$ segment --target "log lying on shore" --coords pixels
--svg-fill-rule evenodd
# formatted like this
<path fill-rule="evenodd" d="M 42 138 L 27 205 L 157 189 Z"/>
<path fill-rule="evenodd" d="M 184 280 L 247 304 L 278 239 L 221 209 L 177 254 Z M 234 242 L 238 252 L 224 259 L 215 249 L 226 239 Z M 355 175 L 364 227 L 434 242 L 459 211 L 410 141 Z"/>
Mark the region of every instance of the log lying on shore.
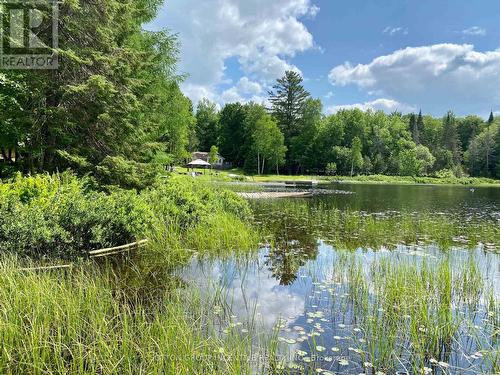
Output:
<path fill-rule="evenodd" d="M 93 258 L 111 255 L 117 254 L 123 252 L 141 247 L 145 245 L 148 241 L 149 240 L 145 239 L 136 242 L 115 247 L 107 248 L 96 250 L 90 251 L 89 254 L 90 257 Z"/>
<path fill-rule="evenodd" d="M 71 264 L 58 265 L 46 266 L 34 267 L 26 268 L 22 268 L 18 270 L 20 271 L 28 271 L 26 272 L 33 271 L 44 271 L 62 269 L 69 269 L 73 267 L 73 266 L 72 262 Z"/>
<path fill-rule="evenodd" d="M 259 199 L 280 198 L 306 197 L 312 196 L 312 192 L 241 192 L 237 194 L 244 198 L 249 199 Z"/>
<path fill-rule="evenodd" d="M 90 258 L 95 258 L 118 254 L 127 251 L 134 250 L 146 245 L 149 240 L 145 239 L 139 241 L 115 247 L 100 249 L 91 251 L 88 253 Z M 62 269 L 70 269 L 73 267 L 73 263 L 68 264 L 60 265 L 45 266 L 31 267 L 18 269 L 21 271 L 46 271 Z"/>

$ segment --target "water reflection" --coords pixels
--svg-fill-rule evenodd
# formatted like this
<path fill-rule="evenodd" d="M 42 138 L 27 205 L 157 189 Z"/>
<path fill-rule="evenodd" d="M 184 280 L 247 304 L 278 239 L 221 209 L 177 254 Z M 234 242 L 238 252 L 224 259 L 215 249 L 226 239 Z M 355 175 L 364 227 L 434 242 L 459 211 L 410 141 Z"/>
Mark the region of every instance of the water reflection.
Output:
<path fill-rule="evenodd" d="M 375 369 L 389 373 L 455 373 L 466 374 L 491 373 L 498 351 L 498 335 L 500 324 L 500 256 L 497 250 L 499 189 L 477 189 L 473 194 L 466 188 L 351 185 L 354 195 L 324 195 L 306 199 L 253 202 L 256 220 L 269 236 L 269 242 L 253 259 L 195 260 L 183 272 L 182 277 L 197 285 L 208 295 L 218 295 L 228 311 L 228 317 L 220 321 L 219 333 L 224 336 L 233 330 L 254 336 L 264 333 L 276 332 L 281 354 L 287 359 L 284 365 L 290 373 L 375 373 Z M 417 214 L 424 209 L 441 219 L 420 226 Z M 409 242 L 401 243 L 399 229 L 414 235 Z M 444 247 L 440 247 L 432 236 L 448 238 Z M 365 217 L 385 219 L 395 217 L 394 221 L 363 221 Z M 344 215 L 347 209 L 357 209 L 356 216 Z M 433 224 L 440 225 L 433 231 Z"/>
<path fill-rule="evenodd" d="M 344 210 L 374 212 L 400 211 L 411 212 L 451 213 L 468 217 L 500 219 L 500 187 L 476 187 L 473 192 L 466 186 L 428 185 L 400 185 L 335 183 L 328 185 L 322 185 L 320 190 L 329 190 L 333 194 L 319 194 L 308 200 L 312 207 L 322 204 L 326 209 L 336 208 Z M 342 194 L 336 193 L 337 190 L 353 194 Z M 263 202 L 264 206 L 272 202 Z M 278 189 L 274 187 L 272 191 Z"/>
<path fill-rule="evenodd" d="M 458 275 L 471 258 L 481 271 L 481 290 L 475 301 L 462 299 L 458 290 L 454 290 L 449 309 L 451 315 L 460 317 L 455 333 L 441 343 L 441 355 L 426 360 L 436 359 L 434 370 L 437 374 L 453 368 L 465 374 L 491 370 L 491 363 L 485 360 L 486 348 L 494 348 L 496 344 L 491 341 L 494 336 L 495 325 L 489 321 L 486 291 L 489 287 L 494 298 L 500 298 L 500 273 L 498 255 L 477 249 L 472 252 L 457 249 L 445 255 L 436 247 L 415 247 L 399 246 L 394 251 L 380 250 L 361 250 L 344 253 L 319 240 L 316 245 L 315 259 L 306 260 L 302 257 L 291 281 L 292 268 L 284 267 L 285 272 L 279 273 L 268 263 L 273 254 L 269 248 L 263 248 L 255 260 L 195 261 L 184 271 L 184 276 L 194 282 L 209 294 L 223 290 L 224 300 L 228 303 L 232 316 L 230 322 L 221 325 L 221 334 L 227 333 L 227 327 L 235 327 L 243 332 L 269 332 L 273 327 L 277 328 L 281 351 L 288 359 L 288 366 L 312 370 L 319 369 L 336 373 L 361 373 L 373 364 L 369 354 L 371 344 L 380 340 L 371 329 L 363 313 L 369 311 L 379 314 L 381 328 L 386 306 L 360 311 L 352 277 L 352 263 L 361 265 L 360 271 L 367 284 L 368 301 L 375 301 L 378 292 L 374 267 L 388 261 L 392 264 L 415 264 L 419 267 L 426 262 L 433 264 L 444 259 Z M 401 371 L 411 364 L 412 352 L 408 336 L 403 336 L 399 361 L 405 365 L 398 367 Z M 423 326 L 421 334 L 423 338 L 430 327 Z"/>

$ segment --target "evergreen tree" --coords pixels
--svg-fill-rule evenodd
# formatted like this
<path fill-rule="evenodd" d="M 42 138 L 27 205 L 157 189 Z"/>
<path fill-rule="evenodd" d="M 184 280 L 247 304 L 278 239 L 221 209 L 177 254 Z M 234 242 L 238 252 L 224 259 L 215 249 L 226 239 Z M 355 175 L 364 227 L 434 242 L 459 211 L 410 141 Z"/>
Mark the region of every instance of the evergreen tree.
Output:
<path fill-rule="evenodd" d="M 487 176 L 490 176 L 490 151 L 491 153 L 490 147 L 486 147 L 485 149 L 486 155 L 486 170 Z M 494 121 L 494 118 L 493 111 L 491 111 L 490 114 L 487 124 L 487 132 L 486 136 L 488 139 L 488 143 L 490 140 L 490 128 Z"/>
<path fill-rule="evenodd" d="M 417 143 L 416 140 L 418 137 L 417 121 L 416 117 L 417 116 L 413 113 L 410 114 L 409 123 L 409 128 L 412 135 L 413 140 Z"/>
<path fill-rule="evenodd" d="M 417 118 L 417 119 L 415 127 L 415 131 L 412 133 L 414 142 L 418 145 L 421 143 L 421 139 L 420 133 L 423 131 L 424 127 L 424 123 L 421 109 Z"/>
<path fill-rule="evenodd" d="M 300 174 L 306 170 L 314 168 L 314 163 L 316 158 L 315 149 L 320 123 L 322 119 L 322 102 L 318 99 L 314 99 L 308 98 L 305 103 L 302 117 L 300 120 L 300 134 L 292 138 L 290 142 L 290 147 L 289 158 L 296 167 L 296 172 Z"/>
<path fill-rule="evenodd" d="M 219 116 L 219 148 L 221 155 L 233 163 L 235 166 L 240 167 L 244 165 L 246 155 L 245 152 L 245 146 L 247 134 L 245 127 L 247 112 L 247 107 L 239 103 L 231 103 L 225 105 L 222 109 Z"/>
<path fill-rule="evenodd" d="M 451 152 L 454 164 L 459 165 L 461 161 L 460 150 L 460 142 L 458 136 L 456 119 L 453 112 L 449 111 L 446 115 L 443 120 L 443 124 L 442 143 L 445 149 Z"/>
<path fill-rule="evenodd" d="M 13 99 L 22 105 L 23 115 L 0 119 L 0 127 L 7 123 L 18 129 L 16 142 L 20 150 L 18 161 L 19 167 L 33 172 L 38 171 L 62 169 L 77 161 L 79 166 L 94 167 L 108 158 L 134 159 L 139 162 L 148 162 L 164 158 L 172 152 L 172 157 L 181 157 L 184 153 L 192 120 L 191 103 L 180 91 L 178 85 L 180 78 L 175 74 L 178 48 L 176 37 L 164 31 L 156 32 L 143 31 L 142 25 L 155 17 L 161 2 L 157 0 L 96 0 L 92 1 L 69 1 L 61 3 L 59 14 L 59 68 L 55 70 L 32 70 L 21 72 L 5 72 L 6 80 L 13 80 L 21 88 Z M 0 78 L 0 88 L 3 92 L 4 80 Z M 25 101 L 23 97 L 24 93 L 29 93 L 29 100 Z"/>
<path fill-rule="evenodd" d="M 278 121 L 279 126 L 285 137 L 285 144 L 289 146 L 292 138 L 300 133 L 299 121 L 302 117 L 306 101 L 311 95 L 306 91 L 302 85 L 303 80 L 299 73 L 292 71 L 286 71 L 285 75 L 276 81 L 278 82 L 273 86 L 273 91 L 269 92 L 270 97 L 269 99 L 272 105 L 272 114 Z"/>
<path fill-rule="evenodd" d="M 217 144 L 218 138 L 218 115 L 216 107 L 216 104 L 206 99 L 202 99 L 198 104 L 196 114 L 196 134 L 198 141 L 198 147 L 200 151 L 208 151 L 210 147 Z"/>
<path fill-rule="evenodd" d="M 351 148 L 351 168 L 350 175 L 353 176 L 355 169 L 359 169 L 363 166 L 362 145 L 361 140 L 357 137 L 356 136 L 353 140 Z"/>

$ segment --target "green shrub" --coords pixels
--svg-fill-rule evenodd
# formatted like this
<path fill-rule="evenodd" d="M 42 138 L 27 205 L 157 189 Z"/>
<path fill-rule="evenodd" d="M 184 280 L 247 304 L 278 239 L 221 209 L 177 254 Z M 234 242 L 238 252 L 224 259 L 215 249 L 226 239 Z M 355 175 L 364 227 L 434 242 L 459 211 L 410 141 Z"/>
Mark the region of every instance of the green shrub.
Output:
<path fill-rule="evenodd" d="M 152 186 L 155 182 L 158 176 L 163 170 L 161 164 L 149 163 L 141 163 L 125 159 L 121 157 L 112 157 L 108 156 L 96 167 L 96 178 L 103 184 L 120 186 L 124 188 L 137 189 L 141 190 L 148 187 Z"/>
<path fill-rule="evenodd" d="M 0 252 L 11 252 L 24 256 L 52 256 L 64 258 L 72 258 L 86 255 L 89 250 L 126 244 L 148 236 L 153 228 L 157 229 L 159 225 L 169 228 L 175 225 L 180 233 L 191 230 L 197 226 L 206 226 L 213 225 L 214 218 L 220 217 L 222 222 L 225 216 L 230 217 L 235 221 L 240 221 L 250 217 L 250 209 L 245 201 L 232 192 L 214 188 L 200 182 L 180 178 L 158 184 L 139 193 L 133 190 L 114 189 L 108 193 L 91 190 L 89 180 L 79 179 L 68 172 L 61 174 L 26 177 L 17 175 L 11 182 L 0 184 Z"/>
<path fill-rule="evenodd" d="M 110 194 L 92 191 L 87 188 L 85 180 L 80 180 L 67 172 L 53 176 L 45 175 L 24 178 L 19 175 L 10 183 L 0 185 L 0 249 L 23 255 L 70 257 L 80 255 L 89 250 L 131 242 L 144 233 L 152 219 L 150 208 L 132 191 L 119 190 Z"/>

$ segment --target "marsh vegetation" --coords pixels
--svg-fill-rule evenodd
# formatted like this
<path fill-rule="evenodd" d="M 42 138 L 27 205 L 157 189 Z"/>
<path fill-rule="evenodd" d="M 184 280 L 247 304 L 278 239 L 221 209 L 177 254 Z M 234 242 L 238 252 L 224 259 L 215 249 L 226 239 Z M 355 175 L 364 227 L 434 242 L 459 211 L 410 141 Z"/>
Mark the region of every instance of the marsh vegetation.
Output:
<path fill-rule="evenodd" d="M 92 182 L 65 175 L 17 179 L 1 186 L 4 217 L 12 210 L 19 214 L 9 217 L 0 226 L 2 253 L 0 264 L 0 371 L 7 374 L 42 373 L 169 373 L 173 374 L 242 373 L 326 374 L 339 373 L 479 374 L 499 372 L 500 288 L 498 210 L 498 190 L 484 187 L 473 192 L 459 187 L 430 187 L 344 185 L 309 198 L 271 199 L 247 203 L 225 188 L 232 185 L 211 185 L 177 176 L 138 193 L 112 188 L 93 189 Z M 86 249 L 149 237 L 150 245 L 134 253 L 93 261 L 86 259 Z M 74 264 L 69 270 L 27 271 L 26 267 L 57 262 L 61 253 Z M 32 236 L 29 247 L 20 239 L 29 237 L 29 231 L 44 221 L 48 222 L 39 236 Z M 111 228 L 121 236 L 103 238 L 98 228 Z M 25 235 L 12 236 L 14 226 Z M 339 194 L 340 187 L 351 194 Z"/>

